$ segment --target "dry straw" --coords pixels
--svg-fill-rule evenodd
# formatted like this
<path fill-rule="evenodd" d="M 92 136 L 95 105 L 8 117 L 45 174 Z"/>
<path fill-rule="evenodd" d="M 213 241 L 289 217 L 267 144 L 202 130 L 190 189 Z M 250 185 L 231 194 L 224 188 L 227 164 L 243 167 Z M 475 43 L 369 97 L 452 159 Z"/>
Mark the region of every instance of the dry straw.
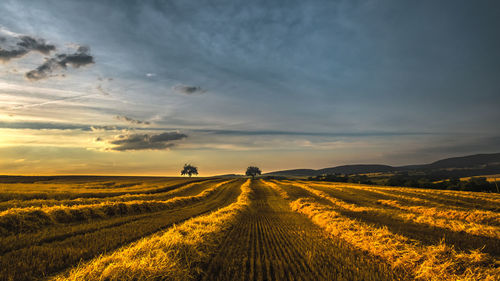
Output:
<path fill-rule="evenodd" d="M 251 193 L 250 179 L 241 186 L 241 192 L 236 202 L 210 214 L 193 218 L 160 234 L 138 241 L 111 254 L 99 257 L 74 269 L 66 275 L 58 276 L 52 279 L 57 281 L 68 280 L 154 280 L 190 280 L 196 277 L 200 272 L 200 264 L 207 259 L 227 230 L 237 218 L 238 214 L 249 206 Z"/>

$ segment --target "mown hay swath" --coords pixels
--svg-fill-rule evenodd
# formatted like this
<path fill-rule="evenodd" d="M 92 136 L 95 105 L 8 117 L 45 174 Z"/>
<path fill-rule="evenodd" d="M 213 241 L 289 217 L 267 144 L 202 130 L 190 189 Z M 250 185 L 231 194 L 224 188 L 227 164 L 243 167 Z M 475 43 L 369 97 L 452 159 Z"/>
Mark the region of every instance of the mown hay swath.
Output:
<path fill-rule="evenodd" d="M 249 179 L 241 187 L 242 192 L 235 203 L 210 214 L 191 219 L 178 226 L 173 227 L 165 232 L 139 241 L 127 247 L 108 255 L 102 256 L 73 270 L 66 276 L 57 276 L 52 280 L 187 280 L 193 278 L 197 273 L 200 262 L 207 258 L 209 252 L 241 211 L 249 205 L 251 192 Z"/>

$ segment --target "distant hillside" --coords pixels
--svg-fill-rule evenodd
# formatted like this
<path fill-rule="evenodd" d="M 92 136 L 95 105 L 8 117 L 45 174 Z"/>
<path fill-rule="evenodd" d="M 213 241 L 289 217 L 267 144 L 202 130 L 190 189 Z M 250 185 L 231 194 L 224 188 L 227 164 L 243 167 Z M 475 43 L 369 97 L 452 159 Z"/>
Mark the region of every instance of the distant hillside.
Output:
<path fill-rule="evenodd" d="M 314 176 L 318 174 L 318 170 L 310 169 L 295 169 L 293 170 L 287 170 L 273 172 L 263 174 L 265 175 L 280 176 Z"/>
<path fill-rule="evenodd" d="M 374 165 L 366 164 L 359 164 L 357 165 L 347 165 L 339 166 L 331 168 L 327 168 L 318 170 L 316 171 L 320 174 L 333 174 L 337 173 L 344 174 L 355 174 L 368 173 L 385 172 L 389 172 L 394 171 L 397 169 L 393 166 L 373 164 Z"/>
<path fill-rule="evenodd" d="M 436 169 L 459 168 L 476 168 L 481 166 L 488 165 L 500 164 L 500 152 L 495 154 L 480 154 L 468 156 L 451 158 L 440 160 L 429 164 L 427 168 Z"/>
<path fill-rule="evenodd" d="M 333 174 L 337 173 L 342 174 L 355 174 L 404 171 L 410 171 L 415 170 L 431 172 L 437 172 L 444 169 L 471 169 L 466 175 L 477 175 L 495 173 L 500 170 L 500 153 L 496 153 L 494 154 L 481 154 L 443 159 L 429 164 L 419 165 L 411 165 L 395 167 L 386 165 L 372 164 L 344 165 L 316 170 L 312 169 L 298 169 L 278 171 L 267 173 L 264 175 L 279 176 L 315 176 L 323 174 Z"/>
<path fill-rule="evenodd" d="M 373 165 L 367 164 L 360 164 L 356 165 L 345 165 L 334 167 L 321 169 L 317 170 L 311 169 L 300 169 L 286 170 L 267 173 L 264 175 L 277 176 L 315 176 L 323 174 L 333 174 L 337 173 L 344 174 L 356 174 L 367 173 L 384 172 L 388 172 L 395 171 L 397 168 L 391 166 L 374 164 Z"/>
<path fill-rule="evenodd" d="M 221 178 L 219 177 L 226 178 L 235 178 L 244 177 L 244 175 L 238 174 L 225 174 L 221 175 L 217 175 L 213 177 Z"/>

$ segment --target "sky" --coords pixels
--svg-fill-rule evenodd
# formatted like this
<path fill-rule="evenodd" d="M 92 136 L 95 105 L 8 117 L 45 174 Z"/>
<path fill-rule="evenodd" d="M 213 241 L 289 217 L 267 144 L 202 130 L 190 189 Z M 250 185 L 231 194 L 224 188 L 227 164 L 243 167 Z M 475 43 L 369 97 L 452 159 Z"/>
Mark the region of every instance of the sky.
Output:
<path fill-rule="evenodd" d="M 429 163 L 447 157 L 500 152 L 500 3 L 496 1 L 429 0 L 415 1 L 390 0 L 372 1 L 343 0 L 311 1 L 185 1 L 46 1 L 2 0 L 0 4 L 0 174 L 51 174 L 178 175 L 185 162 L 197 165 L 202 176 L 244 172 L 248 165 L 258 165 L 264 172 L 297 168 L 322 168 L 345 164 L 370 163 L 397 165 Z"/>

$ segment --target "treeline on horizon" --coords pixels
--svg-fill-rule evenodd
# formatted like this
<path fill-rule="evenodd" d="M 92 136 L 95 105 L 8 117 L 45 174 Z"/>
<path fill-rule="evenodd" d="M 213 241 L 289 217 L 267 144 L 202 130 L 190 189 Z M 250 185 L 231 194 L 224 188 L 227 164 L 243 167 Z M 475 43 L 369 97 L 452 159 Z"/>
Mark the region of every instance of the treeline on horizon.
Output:
<path fill-rule="evenodd" d="M 433 175 L 412 175 L 406 172 L 403 172 L 392 175 L 380 176 L 376 178 L 372 178 L 366 175 L 362 175 L 354 174 L 350 175 L 346 174 L 328 174 L 311 177 L 307 180 L 353 183 L 372 185 L 379 185 L 396 186 L 420 188 L 451 190 L 481 192 L 498 192 L 496 182 L 489 182 L 486 177 L 473 177 L 468 180 L 461 180 L 457 177 L 444 178 Z"/>

